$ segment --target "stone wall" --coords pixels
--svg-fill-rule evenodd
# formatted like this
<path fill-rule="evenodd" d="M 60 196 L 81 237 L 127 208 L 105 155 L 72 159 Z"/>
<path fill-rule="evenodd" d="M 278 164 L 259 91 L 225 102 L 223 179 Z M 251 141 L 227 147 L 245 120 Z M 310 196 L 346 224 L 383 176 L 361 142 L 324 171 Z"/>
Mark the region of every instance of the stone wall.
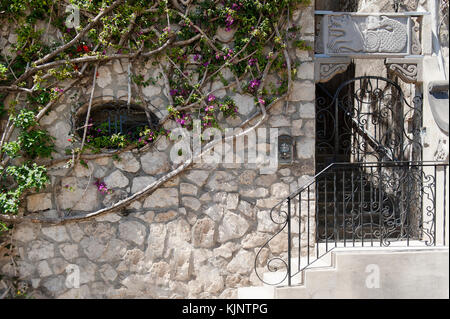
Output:
<path fill-rule="evenodd" d="M 358 7 L 357 11 L 362 12 L 392 12 L 399 11 L 397 12 L 414 11 L 421 11 L 421 9 L 426 8 L 428 0 L 403 0 L 399 1 L 391 0 L 359 0 Z"/>
<path fill-rule="evenodd" d="M 270 221 L 269 211 L 276 203 L 303 184 L 315 173 L 314 162 L 315 140 L 314 71 L 313 52 L 291 49 L 292 60 L 299 62 L 293 89 L 287 103 L 279 103 L 270 110 L 268 121 L 263 125 L 293 135 L 296 145 L 293 165 L 281 166 L 275 174 L 262 175 L 255 164 L 195 164 L 188 170 L 166 182 L 163 186 L 143 200 L 134 202 L 119 213 L 110 213 L 94 219 L 54 226 L 22 223 L 14 227 L 12 239 L 18 254 L 17 265 L 12 264 L 10 258 L 0 259 L 0 272 L 9 276 L 17 276 L 35 289 L 33 295 L 38 297 L 113 298 L 125 297 L 170 298 L 236 298 L 237 287 L 261 284 L 254 272 L 255 253 L 276 230 L 276 225 Z M 28 195 L 20 213 L 55 217 L 64 214 L 85 214 L 110 205 L 139 191 L 172 168 L 169 158 L 171 143 L 163 137 L 150 147 L 121 154 L 119 160 L 108 157 L 88 161 L 88 167 L 77 166 L 70 173 L 63 165 L 50 169 L 52 184 L 42 193 Z M 70 146 L 69 140 L 74 129 L 74 112 L 86 105 L 91 88 L 91 79 L 86 78 L 81 85 L 73 90 L 41 123 L 57 139 L 55 159 L 65 155 L 63 150 Z M 100 66 L 95 93 L 95 102 L 127 98 L 127 61 L 115 61 Z M 160 117 L 165 116 L 168 91 L 159 78 L 156 83 L 144 88 L 143 93 L 153 107 L 152 111 Z M 293 13 L 293 22 L 301 26 L 301 37 L 314 47 L 314 4 Z M 252 97 L 223 89 L 216 96 L 231 96 L 237 103 L 242 120 L 256 109 Z M 281 234 L 263 253 L 263 257 L 258 267 L 262 267 L 269 256 L 287 252 L 286 234 Z M 66 283 L 71 265 L 76 265 L 80 271 L 80 288 L 69 288 Z M 159 71 L 148 63 L 139 69 L 147 80 L 150 76 L 156 78 Z M 93 186 L 96 179 L 102 180 L 114 193 L 103 195 Z M 3 32 L 0 43 L 14 42 L 14 34 Z M 235 127 L 241 119 L 231 119 L 223 123 L 227 127 Z"/>
<path fill-rule="evenodd" d="M 332 11 L 339 12 L 353 12 L 357 11 L 358 5 L 358 0 L 316 0 L 316 10 Z"/>

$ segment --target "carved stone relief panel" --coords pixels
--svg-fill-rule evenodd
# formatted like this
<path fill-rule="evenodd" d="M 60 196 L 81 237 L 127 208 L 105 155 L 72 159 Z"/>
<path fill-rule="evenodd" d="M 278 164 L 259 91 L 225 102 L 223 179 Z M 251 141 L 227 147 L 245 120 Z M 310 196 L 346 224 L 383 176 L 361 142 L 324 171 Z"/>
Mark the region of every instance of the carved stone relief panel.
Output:
<path fill-rule="evenodd" d="M 316 49 L 316 53 L 331 56 L 370 57 L 380 56 L 385 57 L 400 57 L 410 55 L 417 55 L 421 54 L 420 34 L 421 22 L 420 15 L 392 14 L 371 14 L 349 13 L 338 13 L 330 12 L 324 13 L 316 12 L 317 30 Z"/>

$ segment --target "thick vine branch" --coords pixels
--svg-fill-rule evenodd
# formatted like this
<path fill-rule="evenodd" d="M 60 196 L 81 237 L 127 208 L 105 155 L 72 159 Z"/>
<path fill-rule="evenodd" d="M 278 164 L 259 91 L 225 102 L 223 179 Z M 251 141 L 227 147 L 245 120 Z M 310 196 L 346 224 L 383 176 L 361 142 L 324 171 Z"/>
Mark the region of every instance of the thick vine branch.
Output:
<path fill-rule="evenodd" d="M 30 93 L 34 92 L 30 89 L 22 87 L 16 85 L 12 85 L 10 86 L 0 86 L 0 92 L 4 91 L 5 92 L 22 92 Z"/>
<path fill-rule="evenodd" d="M 0 221 L 11 223 L 25 221 L 54 224 L 83 220 L 96 217 L 106 213 L 125 209 L 131 202 L 148 196 L 170 179 L 187 169 L 199 158 L 211 150 L 220 142 L 236 138 L 255 129 L 266 120 L 268 109 L 289 95 L 292 87 L 291 63 L 286 40 L 280 45 L 280 30 L 285 28 L 286 6 L 293 5 L 292 1 L 263 0 L 258 6 L 248 2 L 245 6 L 226 4 L 220 8 L 218 0 L 202 4 L 211 7 L 202 15 L 189 13 L 191 6 L 193 11 L 197 6 L 190 0 L 173 0 L 164 2 L 165 11 L 157 17 L 151 13 L 162 12 L 161 1 L 152 2 L 153 6 L 146 9 L 122 0 L 111 0 L 112 4 L 90 18 L 86 26 L 69 41 L 36 61 L 31 60 L 17 78 L 13 72 L 12 62 L 7 64 L 12 84 L 0 85 L 0 91 L 19 95 L 28 94 L 35 98 L 35 91 L 45 94 L 62 78 L 80 77 L 64 89 L 64 93 L 80 81 L 87 66 L 95 64 L 93 86 L 91 91 L 81 145 L 77 159 L 91 159 L 114 156 L 138 147 L 141 153 L 151 148 L 150 144 L 143 147 L 135 141 L 129 140 L 129 145 L 114 152 L 103 154 L 81 154 L 86 143 L 88 122 L 93 99 L 97 69 L 103 62 L 119 59 L 128 59 L 128 106 L 131 100 L 131 70 L 134 62 L 149 62 L 147 58 L 157 56 L 154 62 L 160 62 L 167 98 L 171 107 L 169 114 L 163 115 L 160 124 L 176 119 L 179 128 L 185 119 L 200 118 L 205 126 L 215 123 L 218 110 L 228 116 L 236 107 L 236 103 L 228 104 L 228 100 L 214 97 L 215 92 L 235 87 L 241 94 L 245 87 L 246 92 L 256 98 L 258 109 L 236 128 L 244 128 L 244 132 L 205 144 L 201 154 L 194 154 L 186 161 L 140 191 L 108 207 L 83 215 L 67 216 L 51 219 L 41 217 L 0 214 Z M 234 53 L 214 37 L 218 28 L 223 28 L 225 23 L 233 28 L 243 28 L 236 33 Z M 265 90 L 268 74 L 273 71 L 280 72 L 283 81 L 277 93 L 269 93 Z M 126 53 L 105 54 L 93 53 L 105 43 L 92 38 L 91 30 L 96 31 L 100 39 L 108 39 L 108 48 L 123 49 Z M 226 67 L 230 67 L 235 82 L 229 84 L 221 77 L 225 84 L 220 87 L 215 86 L 217 76 Z M 75 163 L 75 154 L 45 162 L 46 169 L 71 159 Z M 8 141 L 14 129 L 14 122 L 9 120 L 1 143 Z M 56 102 L 52 100 L 34 117 L 38 121 L 49 111 Z M 122 3 L 124 11 L 114 15 L 114 22 L 104 18 Z M 148 103 L 138 82 L 134 80 L 135 90 L 144 104 Z M 21 46 L 33 44 L 40 40 L 31 36 Z M 57 60 L 62 52 L 79 57 Z M 276 95 L 270 104 L 266 105 L 269 94 Z M 247 22 L 249 14 L 254 15 L 252 25 Z M 275 52 L 264 59 L 266 49 Z M 89 50 L 91 43 L 98 43 L 94 51 Z M 177 24 L 182 28 L 174 31 L 170 27 Z M 41 85 L 50 78 L 54 81 L 49 85 Z M 285 64 L 281 70 L 281 55 L 283 54 Z M 78 72 L 78 64 L 83 64 L 82 71 Z M 143 50 L 151 42 L 152 49 Z M 43 50 L 37 50 L 34 56 L 38 56 Z M 98 23 L 105 23 L 104 27 L 97 27 Z M 185 40 L 175 41 L 181 35 Z M 8 164 L 8 157 L 1 164 Z M 193 54 L 195 62 L 189 61 Z M 133 31 L 139 29 L 139 36 Z M 37 75 L 31 84 L 31 77 Z M 84 16 L 89 16 L 88 12 L 83 12 Z M 275 42 L 268 44 L 276 36 Z M 149 39 L 156 35 L 157 40 Z M 201 62 L 197 62 L 199 53 Z M 163 31 L 157 29 L 165 27 Z"/>
<path fill-rule="evenodd" d="M 79 161 L 80 155 L 84 147 L 85 142 L 88 128 L 91 110 L 93 98 L 95 90 L 97 74 L 98 64 L 96 64 L 95 67 L 93 76 L 93 80 L 91 92 L 89 102 L 88 109 L 86 115 L 85 123 L 84 127 L 82 140 L 81 144 L 80 151 L 77 156 L 77 161 L 78 159 Z"/>
<path fill-rule="evenodd" d="M 49 60 L 61 52 L 67 49 L 72 46 L 76 43 L 95 25 L 100 22 L 100 19 L 109 13 L 122 3 L 125 0 L 117 0 L 109 6 L 104 9 L 89 23 L 84 27 L 82 31 L 75 36 L 72 40 L 53 51 L 42 58 L 33 63 L 37 66 L 42 64 Z"/>
<path fill-rule="evenodd" d="M 69 216 L 58 218 L 35 218 L 19 216 L 5 215 L 0 214 L 0 220 L 5 222 L 12 223 L 27 222 L 47 224 L 61 224 L 69 222 L 79 221 L 91 219 L 108 213 L 117 211 L 125 208 L 132 202 L 140 199 L 151 194 L 159 187 L 172 178 L 176 176 L 191 166 L 195 160 L 212 150 L 217 144 L 243 136 L 256 129 L 267 119 L 267 115 L 266 110 L 263 104 L 260 105 L 262 116 L 254 125 L 239 133 L 224 137 L 221 140 L 209 142 L 203 149 L 201 153 L 192 156 L 182 164 L 152 183 L 148 185 L 143 189 L 124 199 L 119 201 L 113 205 L 82 216 Z M 243 124 L 238 127 L 242 128 Z"/>

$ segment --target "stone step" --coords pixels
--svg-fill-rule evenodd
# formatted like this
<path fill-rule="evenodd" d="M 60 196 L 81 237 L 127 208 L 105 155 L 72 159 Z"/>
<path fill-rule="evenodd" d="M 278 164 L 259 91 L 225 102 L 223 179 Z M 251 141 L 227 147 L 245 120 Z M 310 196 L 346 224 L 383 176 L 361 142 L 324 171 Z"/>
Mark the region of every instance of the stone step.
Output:
<path fill-rule="evenodd" d="M 270 283 L 279 283 L 275 286 L 266 284 L 262 286 L 250 287 L 244 287 L 238 288 L 238 299 L 274 299 L 276 294 L 277 287 L 287 286 L 288 282 L 286 274 L 286 271 L 278 271 L 274 272 L 267 272 L 263 274 L 263 281 Z M 332 265 L 331 253 L 330 255 L 329 253 L 318 259 L 314 256 L 310 256 L 309 262 L 314 262 L 307 268 L 316 269 L 329 269 Z M 299 267 L 298 266 L 299 262 L 298 257 L 291 258 L 291 265 L 292 273 L 298 273 L 291 278 L 291 284 L 298 287 L 303 285 L 304 276 L 303 271 L 299 272 Z M 307 265 L 308 261 L 308 257 L 304 256 L 300 258 L 300 266 L 303 267 Z M 319 254 L 325 253 L 325 246 L 319 243 Z"/>
<path fill-rule="evenodd" d="M 310 248 L 310 256 L 309 261 L 306 255 L 300 258 L 296 257 L 291 258 L 291 285 L 298 285 L 303 283 L 303 276 L 301 270 L 309 264 L 308 268 L 324 268 L 331 267 L 332 265 L 331 255 L 326 253 L 326 245 L 321 243 L 320 242 L 319 246 L 319 258 L 317 258 L 317 245 Z M 273 272 L 267 272 L 263 274 L 263 281 L 270 283 L 278 283 L 277 286 L 281 286 L 288 285 L 288 280 L 286 274 L 288 270 L 284 269 L 279 271 Z"/>
<path fill-rule="evenodd" d="M 275 287 L 273 286 L 257 286 L 253 287 L 244 287 L 238 288 L 238 294 L 237 298 L 240 299 L 274 299 L 275 297 Z"/>
<path fill-rule="evenodd" d="M 389 247 L 357 247 L 362 243 L 356 243 L 355 247 L 349 247 L 343 248 L 344 243 L 337 243 L 335 248 L 312 264 L 302 272 L 293 277 L 290 288 L 285 280 L 275 287 L 266 285 L 257 287 L 244 287 L 238 289 L 238 299 L 280 299 L 341 298 L 396 298 L 421 297 L 448 298 L 448 247 L 429 247 L 422 241 L 410 241 L 410 246 L 406 246 L 406 241 L 395 242 Z M 381 275 L 381 289 L 369 289 L 366 285 L 367 265 L 375 265 L 384 271 Z M 286 275 L 286 271 L 265 275 L 263 279 L 283 279 Z M 322 242 L 319 246 L 319 251 L 325 250 Z M 414 285 L 418 285 L 422 289 L 414 289 Z M 398 262 L 403 267 L 394 267 Z M 295 267 L 296 261 L 292 259 L 292 263 Z M 439 278 L 438 282 L 433 279 Z M 305 259 L 302 257 L 301 262 Z"/>
<path fill-rule="evenodd" d="M 448 247 L 388 247 L 380 247 L 376 248 L 355 248 L 347 249 L 337 248 L 331 252 L 335 267 L 329 268 L 323 268 L 309 269 L 305 271 L 305 284 L 288 287 L 281 287 L 274 289 L 274 299 L 282 299 L 353 298 L 373 299 L 396 298 L 443 298 L 448 299 L 449 295 L 448 277 L 449 273 Z M 370 275 L 377 276 L 375 281 L 368 281 Z"/>

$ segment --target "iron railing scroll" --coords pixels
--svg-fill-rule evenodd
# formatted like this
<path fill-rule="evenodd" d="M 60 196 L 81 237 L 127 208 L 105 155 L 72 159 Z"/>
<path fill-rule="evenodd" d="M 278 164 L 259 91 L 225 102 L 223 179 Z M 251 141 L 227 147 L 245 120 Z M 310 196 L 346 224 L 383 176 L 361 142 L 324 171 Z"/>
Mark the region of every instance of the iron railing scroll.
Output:
<path fill-rule="evenodd" d="M 270 285 L 291 284 L 294 277 L 336 247 L 388 247 L 394 245 L 410 246 L 419 244 L 425 246 L 446 245 L 446 232 L 448 215 L 447 182 L 448 164 L 440 162 L 424 162 L 393 161 L 387 162 L 353 163 L 331 163 L 297 191 L 278 203 L 270 212 L 270 219 L 278 226 L 278 230 L 258 251 L 255 261 L 255 271 L 259 279 Z M 280 254 L 271 254 L 263 268 L 258 267 L 264 258 L 262 252 L 270 248 L 270 243 L 278 236 L 285 236 L 287 243 L 287 251 Z M 286 272 L 274 282 L 265 282 L 263 272 Z"/>

